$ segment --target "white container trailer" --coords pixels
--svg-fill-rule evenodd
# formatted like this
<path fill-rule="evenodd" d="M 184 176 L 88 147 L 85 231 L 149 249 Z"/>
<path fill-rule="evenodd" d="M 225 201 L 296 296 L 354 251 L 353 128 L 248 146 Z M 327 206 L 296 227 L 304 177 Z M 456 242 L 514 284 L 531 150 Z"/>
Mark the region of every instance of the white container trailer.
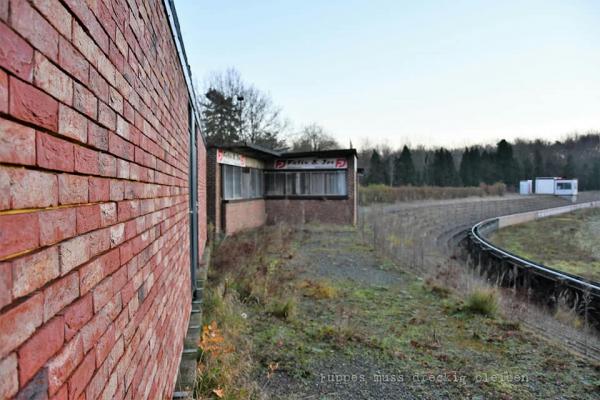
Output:
<path fill-rule="evenodd" d="M 532 180 L 522 180 L 521 182 L 520 180 L 519 193 L 522 195 L 528 195 L 532 194 L 533 185 Z"/>
<path fill-rule="evenodd" d="M 565 179 L 558 177 L 541 177 L 535 179 L 535 194 L 543 194 L 563 196 L 573 196 L 578 194 L 578 179 Z"/>
<path fill-rule="evenodd" d="M 555 182 L 555 194 L 562 196 L 572 196 L 578 194 L 578 179 L 557 179 Z"/>
<path fill-rule="evenodd" d="M 546 194 L 555 195 L 555 181 L 559 178 L 551 177 L 539 177 L 535 179 L 535 194 Z"/>

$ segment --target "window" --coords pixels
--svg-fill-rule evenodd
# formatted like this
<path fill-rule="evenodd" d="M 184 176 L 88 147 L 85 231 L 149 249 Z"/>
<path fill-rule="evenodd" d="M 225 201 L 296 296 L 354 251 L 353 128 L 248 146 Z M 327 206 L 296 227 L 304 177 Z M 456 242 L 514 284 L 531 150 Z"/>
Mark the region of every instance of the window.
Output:
<path fill-rule="evenodd" d="M 557 189 L 560 190 L 571 190 L 572 188 L 572 186 L 571 182 L 558 182 L 557 185 Z"/>
<path fill-rule="evenodd" d="M 342 196 L 347 194 L 346 185 L 346 171 L 321 171 L 317 172 L 307 171 L 290 172 L 276 171 L 265 172 L 266 178 L 266 196 Z"/>
<path fill-rule="evenodd" d="M 263 186 L 264 188 L 263 174 L 262 170 L 251 168 L 245 168 L 228 165 L 222 165 L 222 175 L 223 199 L 227 200 L 260 198 L 263 197 Z"/>

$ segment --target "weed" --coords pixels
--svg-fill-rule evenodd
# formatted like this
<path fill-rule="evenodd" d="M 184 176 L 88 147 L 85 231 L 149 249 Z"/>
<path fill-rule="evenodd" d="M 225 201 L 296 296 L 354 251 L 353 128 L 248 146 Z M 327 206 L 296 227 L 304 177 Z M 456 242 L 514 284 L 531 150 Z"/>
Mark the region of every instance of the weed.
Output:
<path fill-rule="evenodd" d="M 293 320 L 295 318 L 297 311 L 297 302 L 295 297 L 290 297 L 284 300 L 276 299 L 271 302 L 268 307 L 268 312 L 272 315 L 278 318 L 289 321 Z"/>
<path fill-rule="evenodd" d="M 305 290 L 305 295 L 317 299 L 332 299 L 338 297 L 338 289 L 329 282 L 324 280 L 320 281 L 303 280 L 298 287 Z"/>
<path fill-rule="evenodd" d="M 475 289 L 466 299 L 466 309 L 473 313 L 480 314 L 485 316 L 492 317 L 496 315 L 498 308 L 498 296 L 495 290 L 487 288 Z"/>

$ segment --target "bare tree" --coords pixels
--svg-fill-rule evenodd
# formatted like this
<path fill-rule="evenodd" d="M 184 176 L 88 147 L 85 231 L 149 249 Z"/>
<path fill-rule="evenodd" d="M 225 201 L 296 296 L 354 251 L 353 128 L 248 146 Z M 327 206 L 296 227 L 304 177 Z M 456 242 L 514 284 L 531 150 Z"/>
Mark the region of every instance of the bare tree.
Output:
<path fill-rule="evenodd" d="M 293 151 L 317 151 L 335 149 L 340 147 L 339 143 L 319 125 L 315 123 L 313 123 L 304 127 L 294 140 L 292 142 L 292 147 Z"/>
<path fill-rule="evenodd" d="M 254 86 L 243 81 L 241 75 L 237 70 L 231 68 L 224 71 L 211 74 L 205 83 L 205 94 L 212 93 L 213 100 L 208 96 L 204 96 L 200 101 L 202 108 L 204 127 L 208 138 L 218 138 L 222 141 L 238 141 L 249 142 L 272 148 L 278 148 L 284 144 L 283 136 L 288 128 L 289 122 L 281 116 L 281 108 L 275 105 L 269 95 L 261 91 Z M 231 114 L 227 120 L 238 122 L 236 135 L 224 135 L 219 133 L 219 126 L 208 123 L 213 114 L 219 115 L 226 114 Z M 214 92 L 218 92 L 229 107 L 219 107 L 213 99 L 217 99 Z"/>

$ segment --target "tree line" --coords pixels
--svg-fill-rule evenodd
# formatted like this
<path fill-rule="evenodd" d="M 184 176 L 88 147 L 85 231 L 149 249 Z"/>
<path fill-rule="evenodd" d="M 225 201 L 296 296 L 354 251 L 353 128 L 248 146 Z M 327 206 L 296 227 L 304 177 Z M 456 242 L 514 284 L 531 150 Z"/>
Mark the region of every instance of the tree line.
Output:
<path fill-rule="evenodd" d="M 394 151 L 385 146 L 364 148 L 359 154 L 359 163 L 365 170 L 362 180 L 362 184 L 382 184 L 394 186 L 412 185 L 417 186 L 427 185 L 438 186 L 477 186 L 482 183 L 489 184 L 500 182 L 515 188 L 520 180 L 546 176 L 555 176 L 569 178 L 578 178 L 581 190 L 600 190 L 600 133 L 590 133 L 583 135 L 574 135 L 563 141 L 547 142 L 541 140 L 529 141 L 518 139 L 513 144 L 505 140 L 500 141 L 494 146 L 473 146 L 462 149 L 427 149 L 421 146 L 414 149 L 404 146 L 400 151 Z"/>
<path fill-rule="evenodd" d="M 429 185 L 440 186 L 477 186 L 481 183 L 490 184 L 501 182 L 514 187 L 523 179 L 533 179 L 540 176 L 578 177 L 581 190 L 600 190 L 600 132 L 583 135 L 574 135 L 562 141 L 550 142 L 539 140 L 532 141 L 517 139 L 513 144 L 501 139 L 495 146 L 473 146 L 462 149 L 429 149 L 422 146 L 412 148 L 405 146 L 398 150 L 394 150 L 387 146 L 373 146 L 365 145 L 359 153 L 359 164 L 365 171 L 361 179 L 362 184 L 384 184 L 394 186 L 410 185 L 417 186 Z M 203 92 L 198 99 L 201 106 L 202 128 L 210 144 L 228 144 L 251 143 L 274 149 L 285 149 L 293 151 L 313 151 L 333 149 L 343 147 L 322 127 L 314 123 L 305 124 L 298 130 L 293 129 L 290 121 L 284 117 L 281 108 L 274 103 L 269 95 L 243 80 L 239 72 L 233 69 L 211 74 L 205 82 Z"/>

